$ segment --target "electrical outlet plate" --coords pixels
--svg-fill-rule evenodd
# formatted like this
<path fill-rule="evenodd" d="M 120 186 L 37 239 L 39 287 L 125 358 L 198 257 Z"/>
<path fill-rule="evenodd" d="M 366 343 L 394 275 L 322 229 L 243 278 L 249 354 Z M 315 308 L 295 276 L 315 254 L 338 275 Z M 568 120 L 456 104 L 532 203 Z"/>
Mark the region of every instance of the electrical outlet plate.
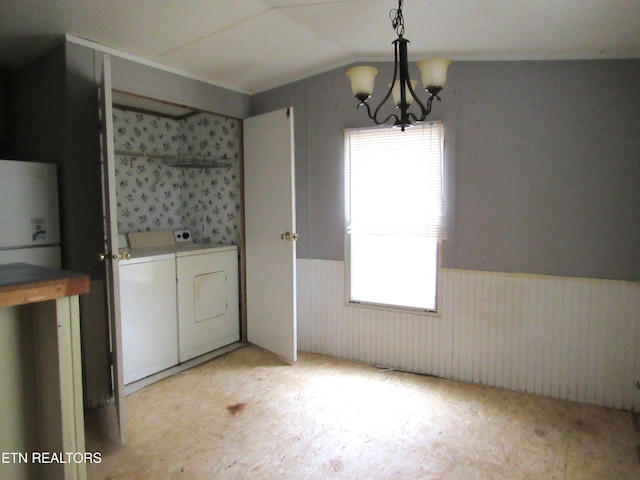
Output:
<path fill-rule="evenodd" d="M 177 243 L 192 242 L 192 238 L 191 234 L 189 230 L 176 230 L 173 232 L 175 241 Z"/>

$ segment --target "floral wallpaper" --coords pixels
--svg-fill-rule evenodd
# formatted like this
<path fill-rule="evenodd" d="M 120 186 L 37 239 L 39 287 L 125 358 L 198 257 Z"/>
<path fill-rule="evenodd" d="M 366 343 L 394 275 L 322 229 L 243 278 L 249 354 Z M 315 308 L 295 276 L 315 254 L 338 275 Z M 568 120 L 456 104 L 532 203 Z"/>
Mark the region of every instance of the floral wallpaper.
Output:
<path fill-rule="evenodd" d="M 202 113 L 179 120 L 113 108 L 115 150 L 170 155 L 208 156 L 225 157 L 224 162 L 232 165 L 228 168 L 186 168 L 167 165 L 163 160 L 132 156 L 122 154 L 116 155 L 116 174 L 119 233 L 162 230 L 190 229 L 195 242 L 225 245 L 240 243 L 240 178 L 239 163 L 240 121 L 215 114 Z"/>

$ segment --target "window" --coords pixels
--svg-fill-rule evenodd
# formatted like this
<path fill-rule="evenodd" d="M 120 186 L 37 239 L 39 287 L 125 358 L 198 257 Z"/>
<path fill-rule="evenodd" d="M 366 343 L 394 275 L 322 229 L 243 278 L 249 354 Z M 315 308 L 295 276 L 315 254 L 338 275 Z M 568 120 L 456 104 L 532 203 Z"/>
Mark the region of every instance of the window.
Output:
<path fill-rule="evenodd" d="M 345 198 L 347 243 L 347 292 L 349 302 L 436 311 L 439 240 L 444 238 L 443 166 L 443 126 L 440 122 L 412 127 L 403 132 L 397 129 L 350 129 L 345 131 Z"/>

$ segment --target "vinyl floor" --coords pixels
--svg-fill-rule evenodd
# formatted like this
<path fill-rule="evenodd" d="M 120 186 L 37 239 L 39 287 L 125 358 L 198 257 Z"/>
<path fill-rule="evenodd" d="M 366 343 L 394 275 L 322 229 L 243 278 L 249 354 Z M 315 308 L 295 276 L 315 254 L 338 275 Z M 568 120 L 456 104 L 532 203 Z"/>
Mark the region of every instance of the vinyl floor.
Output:
<path fill-rule="evenodd" d="M 258 347 L 247 346 L 141 389 L 126 398 L 128 435 L 126 446 L 116 446 L 114 410 L 108 407 L 87 412 L 87 451 L 101 452 L 102 463 L 88 465 L 89 480 L 238 479 L 453 479 L 537 479 L 607 480 L 640 479 L 640 423 L 636 413 L 626 412 L 391 370 L 301 351 L 297 364 L 290 366 Z"/>

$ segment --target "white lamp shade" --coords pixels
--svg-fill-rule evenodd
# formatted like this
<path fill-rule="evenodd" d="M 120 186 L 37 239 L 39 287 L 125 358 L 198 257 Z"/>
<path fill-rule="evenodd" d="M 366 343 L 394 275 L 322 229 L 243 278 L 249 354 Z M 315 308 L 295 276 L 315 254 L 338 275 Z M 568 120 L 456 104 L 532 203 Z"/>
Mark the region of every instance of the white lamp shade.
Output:
<path fill-rule="evenodd" d="M 433 57 L 420 61 L 417 65 L 421 72 L 423 86 L 426 88 L 429 87 L 444 87 L 446 82 L 447 70 L 451 62 L 449 59 L 442 57 Z"/>
<path fill-rule="evenodd" d="M 400 81 L 396 80 L 393 85 L 392 94 L 394 103 L 397 107 L 401 102 L 400 85 Z M 406 101 L 407 105 L 411 105 L 413 101 L 413 97 L 408 89 L 406 91 Z M 411 80 L 411 84 L 414 91 L 417 85 L 417 80 Z"/>
<path fill-rule="evenodd" d="M 368 66 L 361 66 L 357 67 L 353 67 L 347 71 L 347 75 L 350 77 L 353 94 L 357 96 L 363 94 L 369 96 L 373 91 L 375 77 L 379 71 L 376 68 Z"/>

